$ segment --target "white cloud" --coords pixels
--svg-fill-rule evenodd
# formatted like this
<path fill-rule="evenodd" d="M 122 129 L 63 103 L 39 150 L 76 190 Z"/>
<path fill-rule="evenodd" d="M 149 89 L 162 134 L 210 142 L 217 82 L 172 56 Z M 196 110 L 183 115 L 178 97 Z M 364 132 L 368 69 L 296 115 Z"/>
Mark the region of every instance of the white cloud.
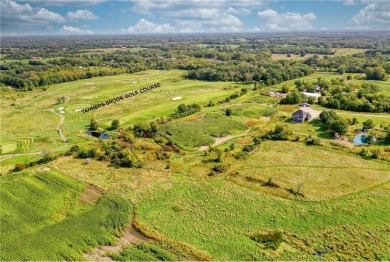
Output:
<path fill-rule="evenodd" d="M 356 15 L 351 18 L 349 22 L 350 26 L 346 29 L 369 29 L 390 30 L 390 2 L 383 2 L 379 3 L 377 2 L 375 3 L 371 3 L 367 5 L 362 9 Z"/>
<path fill-rule="evenodd" d="M 66 17 L 70 20 L 74 21 L 83 20 L 95 20 L 99 18 L 92 12 L 88 10 L 84 9 L 85 10 L 78 10 L 74 12 L 71 12 L 73 11 L 68 12 Z"/>
<path fill-rule="evenodd" d="M 370 2 L 370 1 L 373 2 L 372 0 L 340 0 L 338 1 L 342 1 L 344 5 L 348 6 L 362 4 L 366 4 Z"/>
<path fill-rule="evenodd" d="M 295 31 L 302 30 L 307 30 L 312 28 L 312 22 L 316 19 L 316 15 L 312 12 L 304 14 L 287 12 L 288 13 L 278 13 L 272 9 L 268 9 L 263 11 L 259 11 L 257 14 L 261 20 L 265 21 L 265 25 L 259 28 L 265 28 L 272 31 L 295 30 Z"/>
<path fill-rule="evenodd" d="M 128 29 L 122 29 L 122 33 L 139 34 L 162 33 L 170 33 L 174 32 L 174 28 L 169 24 L 157 24 L 149 21 L 143 18 L 139 20 L 135 26 L 127 28 Z"/>
<path fill-rule="evenodd" d="M 40 3 L 45 5 L 46 6 L 55 6 L 74 5 L 79 5 L 77 6 L 86 5 L 97 5 L 107 1 L 108 0 L 20 0 L 21 2 Z"/>
<path fill-rule="evenodd" d="M 57 13 L 51 11 L 45 8 L 34 8 L 27 3 L 23 4 L 20 4 L 13 0 L 1 0 L 0 4 L 1 12 L 1 29 L 6 32 L 8 31 L 21 30 L 25 30 L 35 28 L 45 28 L 48 24 L 53 23 L 61 23 L 65 22 L 65 18 L 61 15 Z"/>
<path fill-rule="evenodd" d="M 225 13 L 231 14 L 244 15 L 249 15 L 253 12 L 250 9 L 246 8 L 236 8 L 229 6 L 225 11 Z"/>
<path fill-rule="evenodd" d="M 31 18 L 44 21 L 60 23 L 65 22 L 65 18 L 61 15 L 57 13 L 50 11 L 49 10 L 45 8 L 40 8 L 36 15 L 31 16 Z"/>
<path fill-rule="evenodd" d="M 238 1 L 228 0 L 214 0 L 210 1 L 202 0 L 147 0 L 131 0 L 133 4 L 132 11 L 134 12 L 166 19 L 173 19 L 171 24 L 177 32 L 221 32 L 238 31 L 242 30 L 243 23 L 239 17 L 240 16 L 252 14 L 252 11 L 262 5 L 266 0 L 242 0 Z"/>
<path fill-rule="evenodd" d="M 91 30 L 78 28 L 76 27 L 68 26 L 64 25 L 62 28 L 62 29 L 64 33 L 75 34 L 93 34 L 93 32 Z"/>
<path fill-rule="evenodd" d="M 28 12 L 32 12 L 33 9 L 32 8 L 28 3 L 22 5 L 12 0 L 2 0 L 0 3 L 1 13 L 4 14 L 18 14 Z"/>

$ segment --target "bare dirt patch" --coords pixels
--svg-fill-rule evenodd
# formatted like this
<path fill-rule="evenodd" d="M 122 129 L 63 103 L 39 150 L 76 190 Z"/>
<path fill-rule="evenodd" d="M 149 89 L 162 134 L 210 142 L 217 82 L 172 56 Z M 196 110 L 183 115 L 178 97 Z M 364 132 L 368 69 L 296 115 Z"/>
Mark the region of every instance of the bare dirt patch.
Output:
<path fill-rule="evenodd" d="M 91 185 L 87 187 L 81 195 L 80 198 L 81 201 L 90 204 L 96 204 L 98 200 L 103 193 L 104 192 L 103 190 Z"/>
<path fill-rule="evenodd" d="M 101 246 L 96 248 L 92 251 L 90 253 L 84 254 L 84 258 L 96 261 L 112 261 L 112 259 L 105 254 L 109 251 L 113 252 L 118 253 L 122 250 L 123 247 L 140 243 L 150 240 L 151 239 L 147 237 L 140 232 L 132 226 L 130 226 L 124 233 L 121 237 L 117 239 L 117 241 L 116 245 L 112 246 Z"/>
<path fill-rule="evenodd" d="M 217 146 L 226 142 L 227 141 L 237 137 L 244 136 L 252 129 L 250 128 L 244 132 L 240 134 L 236 135 L 230 135 L 223 137 L 217 138 L 216 137 L 215 142 L 212 146 L 213 147 Z M 207 151 L 209 148 L 209 146 L 201 146 L 199 149 L 199 151 Z"/>

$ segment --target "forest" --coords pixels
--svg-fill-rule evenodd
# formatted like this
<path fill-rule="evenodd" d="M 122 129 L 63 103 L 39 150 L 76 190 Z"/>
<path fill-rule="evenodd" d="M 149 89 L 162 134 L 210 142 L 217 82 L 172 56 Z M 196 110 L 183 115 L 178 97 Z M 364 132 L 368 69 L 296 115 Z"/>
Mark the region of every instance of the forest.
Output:
<path fill-rule="evenodd" d="M 54 84 L 101 76 L 115 75 L 125 73 L 133 73 L 151 69 L 158 70 L 167 70 L 174 69 L 187 70 L 186 78 L 210 81 L 229 81 L 249 83 L 255 82 L 265 86 L 269 86 L 289 80 L 312 74 L 317 71 L 337 72 L 341 74 L 348 73 L 366 73 L 367 79 L 384 80 L 390 72 L 389 49 L 384 36 L 375 32 L 371 34 L 350 33 L 332 37 L 325 34 L 307 38 L 303 32 L 294 37 L 285 38 L 282 34 L 272 34 L 258 35 L 254 34 L 222 35 L 169 35 L 156 38 L 152 36 L 138 36 L 130 38 L 123 36 L 108 38 L 101 36 L 80 38 L 76 37 L 48 37 L 44 38 L 24 37 L 5 37 L 1 51 L 1 68 L 0 84 L 14 87 L 25 91 Z M 337 56 L 337 48 L 362 48 L 364 52 L 346 56 Z M 273 60 L 272 54 L 286 54 L 286 59 Z M 292 54 L 299 55 L 302 59 L 288 59 Z"/>

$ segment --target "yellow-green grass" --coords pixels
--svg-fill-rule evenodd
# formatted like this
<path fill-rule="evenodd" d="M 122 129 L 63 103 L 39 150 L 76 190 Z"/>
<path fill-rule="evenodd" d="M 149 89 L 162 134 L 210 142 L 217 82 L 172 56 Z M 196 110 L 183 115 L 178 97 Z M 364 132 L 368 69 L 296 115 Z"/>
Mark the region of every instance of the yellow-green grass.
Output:
<path fill-rule="evenodd" d="M 185 242 L 211 256 L 216 260 L 371 260 L 388 258 L 390 247 L 390 238 L 387 232 L 390 206 L 389 183 L 371 190 L 336 199 L 318 202 L 305 202 L 289 200 L 278 198 L 219 179 L 197 180 L 181 176 L 177 176 L 173 185 L 169 187 L 162 185 L 156 188 L 140 201 L 138 205 L 139 220 L 149 230 L 158 234 L 166 236 L 173 240 Z M 272 231 L 281 231 L 283 235 L 283 244 L 275 251 L 264 247 L 249 238 L 250 234 L 265 233 Z M 316 251 L 321 253 L 322 258 L 316 255 Z"/>
<path fill-rule="evenodd" d="M 4 141 L 1 141 L 2 151 L 3 154 L 19 153 L 28 150 L 31 145 L 33 142 L 34 141 L 30 138 L 17 138 L 8 140 Z"/>
<path fill-rule="evenodd" d="M 317 54 L 318 57 L 322 58 L 325 56 L 331 57 L 336 56 L 346 56 L 355 54 L 359 53 L 363 53 L 367 50 L 363 49 L 353 48 L 333 48 L 332 51 L 336 53 L 333 55 L 325 55 Z M 293 54 L 292 53 L 290 57 L 287 57 L 287 54 L 272 54 L 272 59 L 275 60 L 285 59 L 292 60 L 302 60 L 313 56 L 316 54 L 307 54 L 303 57 L 298 54 Z"/>
<path fill-rule="evenodd" d="M 344 56 L 356 54 L 360 53 L 364 53 L 366 50 L 367 49 L 351 48 L 333 48 L 332 51 L 335 52 L 335 56 Z"/>
<path fill-rule="evenodd" d="M 302 60 L 306 59 L 310 57 L 312 57 L 316 54 L 307 54 L 303 57 L 299 55 L 301 54 L 291 54 L 291 56 L 289 57 L 287 57 L 287 54 L 272 54 L 272 60 L 285 60 L 283 59 L 290 60 Z M 323 55 L 316 55 L 320 58 L 322 58 L 325 56 Z M 334 55 L 329 55 L 327 56 L 331 57 Z"/>
<path fill-rule="evenodd" d="M 310 175 L 305 183 L 302 191 L 310 201 L 304 201 L 300 198 L 290 200 L 275 192 L 269 192 L 257 185 L 238 183 L 231 177 L 220 176 L 208 179 L 199 158 L 200 152 L 189 153 L 184 156 L 175 155 L 170 161 L 170 169 L 165 169 L 165 163 L 161 161 L 146 161 L 146 166 L 142 169 L 110 168 L 106 162 L 92 160 L 91 164 L 85 165 L 85 160 L 64 157 L 49 163 L 45 167 L 61 169 L 67 174 L 106 189 L 130 199 L 136 203 L 140 223 L 148 230 L 171 240 L 186 243 L 218 260 L 242 260 L 246 259 L 269 260 L 318 260 L 322 258 L 315 256 L 316 251 L 322 252 L 323 260 L 362 260 L 385 259 L 389 254 L 389 237 L 386 232 L 388 225 L 386 219 L 389 215 L 389 185 L 382 178 L 389 175 L 381 169 L 389 170 L 388 164 L 366 160 L 346 154 L 340 154 L 320 148 L 308 147 L 300 143 L 270 141 L 262 144 L 270 143 L 270 150 L 258 150 L 241 163 L 255 166 L 245 172 L 255 171 L 251 175 L 255 176 L 265 170 L 268 157 L 272 164 L 285 160 L 287 164 L 295 161 L 293 154 L 305 154 L 301 176 Z M 277 251 L 273 251 L 249 239 L 248 234 L 265 232 L 279 230 L 283 232 L 284 242 Z M 296 181 L 301 182 L 299 174 L 295 170 L 289 182 L 296 189 Z M 326 165 L 330 170 L 333 165 L 337 166 L 331 170 L 342 170 L 342 174 L 325 171 L 324 167 L 312 168 L 313 165 Z M 286 167 L 280 173 L 286 181 L 291 168 Z M 284 186 L 290 185 L 274 177 L 273 181 Z M 284 145 L 296 145 L 297 151 L 292 151 Z M 342 192 L 338 196 L 332 195 L 331 190 Z M 323 195 L 318 190 L 327 186 Z M 235 166 L 231 166 L 231 173 L 235 172 Z M 238 171 L 240 175 L 244 174 L 243 169 Z M 307 185 L 311 185 L 314 189 L 307 189 Z M 351 169 L 343 168 L 345 163 Z M 361 172 L 355 172 L 361 167 Z"/>
<path fill-rule="evenodd" d="M 231 171 L 239 171 L 238 177 L 231 178 L 238 183 L 252 187 L 257 190 L 261 190 L 273 194 L 284 197 L 295 197 L 285 189 L 295 188 L 296 190 L 299 183 L 303 183 L 302 192 L 305 196 L 302 200 L 317 200 L 340 196 L 369 188 L 390 180 L 390 164 L 385 162 L 379 162 L 362 159 L 361 157 L 346 154 L 327 149 L 323 147 L 312 146 L 308 146 L 298 142 L 266 141 L 252 154 L 244 161 L 238 163 Z M 260 183 L 248 182 L 246 177 L 252 177 L 266 182 L 270 178 L 282 188 L 279 189 L 263 186 Z"/>
<path fill-rule="evenodd" d="M 269 117 L 276 113 L 278 109 L 274 107 L 266 105 L 263 105 L 255 103 L 248 103 L 244 104 L 237 104 L 229 105 L 225 107 L 222 108 L 222 110 L 231 109 L 232 111 L 232 115 L 234 115 L 253 118 L 260 118 L 264 116 Z"/>
<path fill-rule="evenodd" d="M 1 139 L 6 140 L 18 137 L 29 137 L 35 141 L 27 152 L 31 152 L 55 148 L 64 145 L 57 132 L 57 125 L 61 118 L 46 109 L 52 109 L 59 113 L 59 108 L 64 107 L 64 115 L 65 120 L 62 126 L 65 136 L 71 143 L 80 141 L 80 131 L 86 129 L 91 118 L 97 119 L 100 126 L 108 129 L 113 119 L 119 119 L 123 128 L 140 121 L 149 120 L 163 116 L 166 117 L 173 113 L 179 104 L 183 103 L 188 104 L 197 103 L 203 106 L 207 104 L 209 100 L 220 100 L 231 94 L 234 90 L 225 90 L 229 83 L 220 82 L 214 83 L 202 81 L 180 80 L 184 72 L 178 70 L 164 71 L 151 70 L 138 73 L 87 79 L 50 86 L 47 91 L 35 91 L 27 93 L 13 92 L 4 92 L 0 106 L 2 121 Z M 161 83 L 161 87 L 104 107 L 92 112 L 84 113 L 75 110 L 86 108 L 99 103 L 103 103 L 108 100 L 150 85 L 155 83 Z M 66 96 L 67 100 L 65 104 L 57 104 L 56 97 Z M 181 100 L 173 101 L 172 98 L 182 96 Z M 22 129 L 20 123 L 24 123 Z"/>
<path fill-rule="evenodd" d="M 103 245 L 114 243 L 116 234 L 129 222 L 132 212 L 130 203 L 120 198 L 110 194 L 103 194 L 96 204 L 87 203 L 81 197 L 86 186 L 85 184 L 74 180 L 58 172 L 40 172 L 34 173 L 26 171 L 0 177 L 1 183 L 0 194 L 1 243 L 0 260 L 83 260 L 82 254 L 97 245 Z"/>
<path fill-rule="evenodd" d="M 354 81 L 354 82 L 359 83 L 366 83 L 373 84 L 379 86 L 379 87 L 381 91 L 382 92 L 387 95 L 390 95 L 390 79 L 389 79 L 385 81 L 366 80 L 362 80 L 359 79 Z"/>
<path fill-rule="evenodd" d="M 213 137 L 223 137 L 232 134 L 241 133 L 247 129 L 245 125 L 231 117 L 216 113 L 208 113 L 203 116 L 199 116 L 199 119 L 191 120 L 179 120 L 168 122 L 160 127 L 159 132 L 182 148 L 191 150 L 195 147 L 210 145 L 214 143 Z"/>

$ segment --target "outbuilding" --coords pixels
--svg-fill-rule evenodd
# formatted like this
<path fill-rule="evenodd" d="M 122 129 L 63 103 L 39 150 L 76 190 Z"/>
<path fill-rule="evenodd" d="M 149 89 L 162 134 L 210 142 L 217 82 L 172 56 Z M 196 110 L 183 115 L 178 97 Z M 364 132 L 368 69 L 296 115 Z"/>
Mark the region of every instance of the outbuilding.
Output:
<path fill-rule="evenodd" d="M 306 121 L 310 121 L 312 119 L 312 115 L 308 112 L 304 111 L 300 109 L 293 113 L 292 118 L 293 122 L 298 123 L 302 123 Z"/>

